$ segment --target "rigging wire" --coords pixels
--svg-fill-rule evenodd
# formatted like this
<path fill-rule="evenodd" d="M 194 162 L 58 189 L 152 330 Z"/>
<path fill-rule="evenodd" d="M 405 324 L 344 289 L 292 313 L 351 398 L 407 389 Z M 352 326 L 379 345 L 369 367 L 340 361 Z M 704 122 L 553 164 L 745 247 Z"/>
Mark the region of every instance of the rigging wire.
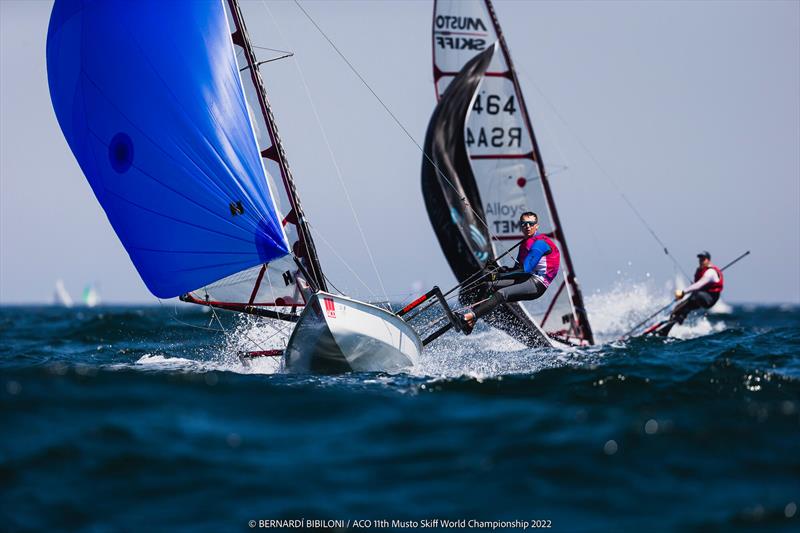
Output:
<path fill-rule="evenodd" d="M 171 319 L 179 324 L 193 329 L 197 329 L 217 333 L 221 333 L 227 337 L 230 337 L 228 330 L 224 326 L 216 312 L 214 306 L 205 306 L 212 314 L 208 326 L 202 326 L 187 322 L 179 318 L 177 307 L 178 307 L 177 301 L 173 306 Z M 266 351 L 266 347 L 259 341 L 250 336 L 249 332 L 244 332 L 244 336 L 258 348 Z M 286 332 L 273 328 L 277 331 L 262 341 L 267 342 L 279 334 L 286 336 Z M 212 328 L 211 326 L 215 319 L 221 328 Z M 156 298 L 162 308 L 165 307 L 164 301 L 160 298 Z"/>
<path fill-rule="evenodd" d="M 210 321 L 209 326 L 200 326 L 186 322 L 178 318 L 177 305 L 177 301 L 173 304 L 172 313 L 172 319 L 179 324 L 192 328 L 215 332 L 217 333 L 224 332 L 224 330 L 213 328 L 210 327 L 211 323 Z M 160 307 L 166 308 L 164 301 L 160 298 L 156 297 Z"/>
<path fill-rule="evenodd" d="M 257 49 L 271 51 L 280 53 L 285 54 L 287 54 L 287 56 L 293 56 L 295 52 L 273 48 L 261 46 L 258 46 L 251 43 L 251 47 Z"/>
<path fill-rule="evenodd" d="M 252 55 L 252 60 L 256 61 L 255 52 L 251 49 L 255 47 L 245 35 L 242 50 L 246 52 L 247 67 L 239 69 L 239 73 L 252 67 L 251 73 L 253 88 L 259 95 L 264 122 L 273 148 L 278 152 L 279 156 L 276 161 L 280 168 L 280 172 L 284 180 L 289 180 L 285 183 L 286 191 L 293 209 L 297 206 L 298 230 L 299 239 L 304 242 L 304 221 L 300 214 L 299 199 L 296 203 L 293 199 L 293 189 L 291 172 L 283 150 L 282 143 L 272 113 L 264 87 L 260 78 L 258 66 L 271 61 L 264 61 L 251 64 L 249 55 Z M 240 19 L 242 15 L 241 10 L 235 9 L 230 12 L 238 31 L 244 29 L 244 21 Z M 309 267 L 312 277 L 322 280 L 321 272 L 317 273 L 318 262 L 309 257 Z M 294 56 L 293 52 L 287 52 L 287 57 Z M 257 47 L 271 50 L 275 50 L 267 47 Z M 309 243 L 302 242 L 304 246 Z M 282 53 L 286 51 L 276 50 Z M 268 181 L 270 181 L 268 173 Z"/>
<path fill-rule="evenodd" d="M 294 52 L 287 51 L 265 47 L 260 46 L 256 46 L 251 43 L 251 47 L 266 50 L 277 52 L 281 53 L 282 55 L 269 59 L 256 62 L 254 66 L 257 68 L 264 64 L 292 57 L 294 56 Z M 250 65 L 249 65 L 238 70 L 241 72 L 251 67 Z"/>
<path fill-rule="evenodd" d="M 340 186 L 343 192 L 371 264 L 382 291 L 388 307 L 390 311 L 393 311 L 390 301 L 381 276 L 357 214 L 352 200 L 343 178 L 342 173 L 337 160 L 335 156 L 326 131 L 323 125 L 306 80 L 296 56 L 293 62 L 296 68 L 302 83 L 312 111 L 321 133 L 333 165 Z M 278 24 L 275 25 L 282 40 L 288 44 L 290 44 L 288 40 L 284 35 Z M 275 20 L 273 15 L 266 2 L 262 2 L 270 17 Z"/>
<path fill-rule="evenodd" d="M 435 169 L 437 173 L 457 194 L 462 202 L 489 231 L 491 231 L 483 217 L 478 214 L 465 197 L 461 195 L 454 185 L 432 160 L 413 136 L 342 52 L 333 42 L 309 13 L 304 9 L 299 0 L 294 0 L 295 4 L 368 90 L 405 134 L 420 151 L 424 157 Z M 526 80 L 530 82 L 542 96 L 549 106 L 581 145 L 605 178 L 609 181 L 620 196 L 674 264 L 687 278 L 691 279 L 677 260 L 669 251 L 669 249 L 639 211 L 621 189 L 615 180 L 603 167 L 597 158 L 579 136 L 572 131 L 564 117 L 542 92 L 538 85 L 525 76 Z"/>
<path fill-rule="evenodd" d="M 201 326 L 194 324 L 182 320 L 178 317 L 177 306 L 176 302 L 173 307 L 172 319 L 179 324 L 185 326 L 195 329 L 199 329 L 212 332 L 219 333 L 224 333 L 224 330 L 210 327 L 210 322 L 208 326 Z M 158 299 L 159 304 L 163 307 L 164 305 L 163 301 L 159 297 Z"/>
<path fill-rule="evenodd" d="M 344 296 L 346 294 L 340 290 L 324 272 L 323 271 L 323 276 L 327 283 L 330 284 L 333 289 L 337 291 L 340 295 Z"/>
<path fill-rule="evenodd" d="M 319 236 L 322 241 L 342 263 L 350 272 L 366 289 L 369 294 L 373 297 L 376 296 L 372 290 L 347 262 L 336 250 L 328 240 L 324 236 L 320 231 L 315 229 L 316 235 Z"/>
<path fill-rule="evenodd" d="M 462 202 L 491 234 L 491 230 L 484 218 L 472 206 L 464 194 L 462 194 L 440 169 L 410 132 L 378 95 L 364 78 L 304 8 L 298 0 L 293 1 L 303 13 L 351 70 L 359 79 L 375 98 L 393 120 L 418 149 L 422 153 L 424 158 L 432 165 L 438 175 L 451 187 Z"/>

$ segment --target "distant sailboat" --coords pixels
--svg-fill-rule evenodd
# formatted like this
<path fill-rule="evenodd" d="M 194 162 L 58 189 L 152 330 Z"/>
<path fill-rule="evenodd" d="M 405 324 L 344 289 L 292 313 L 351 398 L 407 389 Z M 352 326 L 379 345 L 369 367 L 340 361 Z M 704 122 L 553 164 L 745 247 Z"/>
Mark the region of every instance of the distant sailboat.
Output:
<path fill-rule="evenodd" d="M 55 285 L 53 301 L 55 305 L 63 306 L 68 308 L 74 306 L 73 301 L 70 295 L 66 289 L 64 283 L 62 279 L 58 279 Z"/>
<path fill-rule="evenodd" d="M 63 133 L 106 214 L 148 289 L 159 298 L 181 297 L 184 301 L 283 321 L 295 325 L 285 350 L 265 350 L 258 355 L 283 355 L 287 369 L 302 371 L 395 370 L 414 365 L 423 346 L 418 335 L 403 319 L 386 309 L 327 292 L 327 282 L 300 202 L 237 0 L 203 2 L 194 0 L 136 1 L 109 0 L 101 2 L 54 2 L 47 42 L 48 77 L 52 102 Z"/>
<path fill-rule="evenodd" d="M 82 298 L 83 302 L 86 307 L 94 307 L 100 304 L 100 298 L 98 290 L 94 283 L 90 283 L 85 286 L 82 294 Z"/>
<path fill-rule="evenodd" d="M 539 215 L 540 231 L 556 241 L 561 253 L 561 271 L 544 296 L 536 301 L 506 304 L 486 318 L 490 323 L 530 346 L 568 344 L 592 344 L 594 340 L 564 232 L 514 66 L 490 0 L 435 0 L 432 33 L 433 47 L 433 75 L 438 103 L 428 126 L 422 170 L 422 187 L 429 216 L 443 251 L 459 282 L 463 282 L 513 247 L 523 238 L 518 221 L 524 211 L 534 211 Z M 475 299 L 473 294 L 464 294 L 464 301 Z"/>

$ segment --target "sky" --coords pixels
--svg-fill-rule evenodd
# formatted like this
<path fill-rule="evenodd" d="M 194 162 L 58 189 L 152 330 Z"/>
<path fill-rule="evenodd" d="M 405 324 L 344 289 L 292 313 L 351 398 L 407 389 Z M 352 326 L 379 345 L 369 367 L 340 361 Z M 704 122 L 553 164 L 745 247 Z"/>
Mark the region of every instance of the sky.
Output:
<path fill-rule="evenodd" d="M 753 254 L 726 273 L 726 300 L 733 302 L 800 302 L 800 1 L 633 2 L 498 2 L 494 4 L 520 78 L 581 286 L 586 294 L 609 290 L 619 284 L 648 280 L 660 287 L 675 277 L 675 266 L 620 194 L 632 203 L 686 271 L 694 270 L 698 250 L 709 250 L 720 265 L 750 249 Z M 243 2 L 246 19 L 254 45 L 292 51 L 295 57 L 270 63 L 261 69 L 302 201 L 328 278 L 350 295 L 367 298 L 384 294 L 400 301 L 416 288 L 455 284 L 427 217 L 420 187 L 421 152 L 292 2 Z M 116 237 L 61 134 L 50 103 L 46 77 L 45 44 L 51 2 L 0 0 L 0 303 L 50 303 L 57 278 L 75 298 L 87 283 L 96 283 L 105 302 L 155 303 Z M 304 6 L 417 142 L 421 145 L 435 100 L 431 66 L 431 1 L 382 2 L 303 1 Z M 326 135 L 355 210 L 351 211 L 325 142 Z M 373 268 L 359 225 L 375 263 Z"/>

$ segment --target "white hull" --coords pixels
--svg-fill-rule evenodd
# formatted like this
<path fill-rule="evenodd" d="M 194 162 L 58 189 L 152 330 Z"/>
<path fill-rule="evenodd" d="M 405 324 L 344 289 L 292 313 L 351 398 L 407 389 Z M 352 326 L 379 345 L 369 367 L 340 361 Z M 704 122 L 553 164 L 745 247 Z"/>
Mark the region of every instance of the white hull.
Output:
<path fill-rule="evenodd" d="M 299 372 L 332 373 L 354 371 L 397 371 L 417 364 L 422 348 L 421 340 L 414 330 L 403 320 L 388 311 L 366 303 L 323 292 L 317 292 L 310 298 L 294 329 L 284 354 L 285 367 L 290 371 Z"/>

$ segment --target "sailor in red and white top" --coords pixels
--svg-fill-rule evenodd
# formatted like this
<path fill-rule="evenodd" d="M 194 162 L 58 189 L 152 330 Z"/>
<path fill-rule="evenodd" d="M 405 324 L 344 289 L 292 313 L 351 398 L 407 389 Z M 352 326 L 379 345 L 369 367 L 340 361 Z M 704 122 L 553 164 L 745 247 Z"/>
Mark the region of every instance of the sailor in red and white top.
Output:
<path fill-rule="evenodd" d="M 470 334 L 477 319 L 489 313 L 498 306 L 507 302 L 514 302 L 537 299 L 543 295 L 558 272 L 560 264 L 560 253 L 557 246 L 548 236 L 538 233 L 539 225 L 539 216 L 533 212 L 525 212 L 520 217 L 520 228 L 525 238 L 519 247 L 515 268 L 499 267 L 497 273 L 490 274 L 489 283 L 484 292 L 490 295 L 463 315 L 461 322 L 462 331 L 466 334 Z"/>
<path fill-rule="evenodd" d="M 694 283 L 682 290 L 675 290 L 676 301 L 682 299 L 686 294 L 690 294 L 689 298 L 677 305 L 671 314 L 670 319 L 664 326 L 658 329 L 657 334 L 663 336 L 667 335 L 675 323 L 682 324 L 690 312 L 697 309 L 709 309 L 717 302 L 724 287 L 724 277 L 721 269 L 711 263 L 711 254 L 707 251 L 701 251 L 697 256 L 699 264 L 694 276 Z"/>

